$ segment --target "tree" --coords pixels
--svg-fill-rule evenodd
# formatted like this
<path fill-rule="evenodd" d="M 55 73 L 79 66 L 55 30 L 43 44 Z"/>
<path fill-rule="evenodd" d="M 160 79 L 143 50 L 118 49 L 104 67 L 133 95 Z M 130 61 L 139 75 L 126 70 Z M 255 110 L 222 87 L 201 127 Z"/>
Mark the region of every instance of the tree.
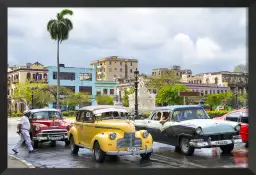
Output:
<path fill-rule="evenodd" d="M 56 102 L 56 104 L 58 99 L 57 95 L 57 91 L 56 86 L 52 85 L 45 87 L 44 90 L 45 91 L 49 92 L 53 97 L 53 102 Z M 67 88 L 66 88 L 62 86 L 60 86 L 59 91 L 59 95 L 63 95 L 65 97 L 72 95 L 73 95 L 73 92 Z"/>
<path fill-rule="evenodd" d="M 238 97 L 239 104 L 243 105 L 244 106 L 248 105 L 248 94 L 246 93 L 242 94 L 239 94 Z"/>
<path fill-rule="evenodd" d="M 32 104 L 32 92 L 33 94 L 33 99 L 36 105 L 40 107 L 41 107 L 47 104 L 52 98 L 51 94 L 48 93 L 43 90 L 46 89 L 48 85 L 40 82 L 36 83 L 30 83 L 28 80 L 27 82 L 21 83 L 17 83 L 14 92 L 13 98 L 16 99 L 22 100 L 23 102 L 29 106 Z"/>
<path fill-rule="evenodd" d="M 237 65 L 234 69 L 234 72 L 238 72 L 247 73 L 248 71 L 247 65 L 241 64 Z"/>
<path fill-rule="evenodd" d="M 96 100 L 98 105 L 113 105 L 114 104 L 113 97 L 112 96 L 102 95 L 98 95 L 97 97 L 96 95 Z"/>
<path fill-rule="evenodd" d="M 165 85 L 171 84 L 174 85 L 174 84 L 179 82 L 180 80 L 180 79 L 176 74 L 177 72 L 173 70 L 165 70 L 163 74 L 154 76 L 148 77 L 148 80 L 146 84 L 147 84 L 148 88 L 152 89 L 156 89 L 157 92 L 162 87 Z"/>
<path fill-rule="evenodd" d="M 123 104 L 123 106 L 128 107 L 129 107 L 129 95 L 134 93 L 134 88 L 130 88 L 129 90 L 124 90 Z"/>
<path fill-rule="evenodd" d="M 70 94 L 65 98 L 62 100 L 62 103 L 70 106 L 88 106 L 91 101 L 89 98 L 91 96 L 87 94 L 89 93 L 77 92 L 79 93 L 74 93 Z"/>
<path fill-rule="evenodd" d="M 232 102 L 234 98 L 234 95 L 232 91 L 227 91 L 229 92 L 219 93 L 213 94 L 209 94 L 206 96 L 206 100 L 205 103 L 213 107 L 214 108 L 215 108 L 220 105 L 230 105 Z"/>
<path fill-rule="evenodd" d="M 170 84 L 168 85 L 163 85 L 159 90 L 156 96 L 156 102 L 157 104 L 172 105 L 179 105 L 183 104 L 183 97 L 179 96 L 179 92 L 190 91 L 192 90 L 187 89 L 187 87 L 183 85 L 179 84 L 173 84 L 175 85 Z"/>
<path fill-rule="evenodd" d="M 67 40 L 69 36 L 69 32 L 73 29 L 73 25 L 70 19 L 64 17 L 67 15 L 73 15 L 73 13 L 71 10 L 65 9 L 58 13 L 57 14 L 57 19 L 52 19 L 48 22 L 47 26 L 47 30 L 50 34 L 52 40 L 56 40 L 57 42 L 57 109 L 59 109 L 60 88 L 60 81 L 59 74 L 60 70 L 59 63 L 59 44 L 61 44 L 63 40 Z"/>

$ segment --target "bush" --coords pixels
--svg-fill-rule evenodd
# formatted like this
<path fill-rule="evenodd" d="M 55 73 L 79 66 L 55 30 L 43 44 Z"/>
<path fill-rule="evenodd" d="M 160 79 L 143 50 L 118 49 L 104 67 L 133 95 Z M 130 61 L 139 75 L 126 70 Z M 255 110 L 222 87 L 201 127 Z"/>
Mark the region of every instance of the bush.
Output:
<path fill-rule="evenodd" d="M 65 111 L 61 113 L 63 114 L 62 115 L 65 117 L 69 116 L 69 113 Z"/>
<path fill-rule="evenodd" d="M 76 112 L 77 111 L 69 111 L 68 114 L 68 116 L 75 116 Z"/>
<path fill-rule="evenodd" d="M 22 115 L 22 113 L 18 110 L 16 114 L 16 117 L 21 117 Z"/>
<path fill-rule="evenodd" d="M 206 111 L 209 116 L 209 117 L 213 118 L 218 117 L 220 117 L 228 113 L 229 112 L 231 111 L 222 110 L 224 111 L 218 111 L 214 110 L 216 111 Z"/>

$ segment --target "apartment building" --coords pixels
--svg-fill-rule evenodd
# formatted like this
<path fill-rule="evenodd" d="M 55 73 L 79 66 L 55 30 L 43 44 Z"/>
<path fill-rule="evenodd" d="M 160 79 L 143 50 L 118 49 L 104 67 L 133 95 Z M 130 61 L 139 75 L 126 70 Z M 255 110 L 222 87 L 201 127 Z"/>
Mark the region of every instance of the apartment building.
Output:
<path fill-rule="evenodd" d="M 14 92 L 17 83 L 23 83 L 27 81 L 31 81 L 38 82 L 38 81 L 47 83 L 48 81 L 48 70 L 45 66 L 38 62 L 32 64 L 30 63 L 25 64 L 27 65 L 20 66 L 16 66 L 8 67 L 7 78 L 7 85 L 8 89 L 7 90 L 8 100 L 8 104 L 9 108 L 13 108 L 9 110 L 24 112 L 23 111 L 28 109 L 28 108 L 22 99 L 13 99 Z"/>
<path fill-rule="evenodd" d="M 112 57 L 108 57 L 98 60 L 92 61 L 90 64 L 91 67 L 97 66 L 96 73 L 96 77 L 98 81 L 115 81 L 118 79 L 133 79 L 134 77 L 134 72 L 138 66 L 138 60 L 136 59 L 132 59 L 120 58 L 117 56 L 110 56 Z"/>

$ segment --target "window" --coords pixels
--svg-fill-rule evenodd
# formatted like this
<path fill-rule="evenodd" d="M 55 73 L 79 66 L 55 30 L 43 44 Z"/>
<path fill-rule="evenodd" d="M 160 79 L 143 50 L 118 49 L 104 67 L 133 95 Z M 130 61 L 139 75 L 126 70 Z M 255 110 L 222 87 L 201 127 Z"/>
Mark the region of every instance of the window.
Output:
<path fill-rule="evenodd" d="M 43 77 L 46 79 L 47 78 L 47 74 L 45 72 Z"/>
<path fill-rule="evenodd" d="M 114 89 L 110 89 L 110 95 L 114 95 Z"/>
<path fill-rule="evenodd" d="M 161 118 L 161 114 L 162 116 L 161 112 L 156 112 L 151 116 L 151 120 L 159 121 Z"/>
<path fill-rule="evenodd" d="M 90 123 L 94 121 L 93 118 L 93 114 L 92 116 L 91 112 L 87 111 L 83 111 L 81 112 L 80 121 L 82 122 L 86 122 Z"/>
<path fill-rule="evenodd" d="M 42 80 L 42 74 L 39 74 L 39 80 Z"/>
<path fill-rule="evenodd" d="M 133 72 L 131 68 L 130 71 L 131 74 Z M 160 73 L 159 74 L 160 76 Z"/>
<path fill-rule="evenodd" d="M 79 86 L 79 92 L 88 93 L 90 95 L 92 95 L 92 87 L 90 86 Z"/>
<path fill-rule="evenodd" d="M 101 91 L 99 89 L 97 92 L 97 95 L 101 95 Z"/>
<path fill-rule="evenodd" d="M 239 112 L 235 112 L 231 113 L 226 116 L 226 120 L 231 121 L 238 122 L 238 120 L 241 115 L 241 113 Z"/>
<path fill-rule="evenodd" d="M 131 61 L 130 66 L 132 66 L 132 62 Z"/>
<path fill-rule="evenodd" d="M 244 123 L 249 124 L 248 121 L 248 117 L 242 117 L 241 119 L 241 123 Z"/>
<path fill-rule="evenodd" d="M 108 91 L 108 89 L 103 89 L 103 94 L 106 95 L 107 95 Z"/>
<path fill-rule="evenodd" d="M 122 62 L 120 62 L 120 65 L 122 65 Z"/>
<path fill-rule="evenodd" d="M 112 68 L 109 68 L 109 72 L 112 72 Z"/>
<path fill-rule="evenodd" d="M 109 65 L 111 65 L 111 61 L 109 61 Z"/>
<path fill-rule="evenodd" d="M 80 73 L 79 76 L 80 81 L 92 81 L 92 73 Z"/>
<path fill-rule="evenodd" d="M 117 69 L 118 68 L 113 69 L 116 71 Z"/>
<path fill-rule="evenodd" d="M 196 119 L 207 119 L 209 118 L 205 111 L 203 109 L 197 108 L 191 108 L 193 109 L 178 110 L 174 111 L 173 116 L 174 117 L 172 117 L 174 121 L 182 121 Z"/>
<path fill-rule="evenodd" d="M 32 116 L 32 119 L 38 120 L 43 119 L 54 119 L 52 118 L 60 119 L 62 118 L 60 113 L 57 111 L 43 111 L 39 112 L 35 112 Z"/>
<path fill-rule="evenodd" d="M 122 72 L 122 68 L 121 67 L 120 72 Z"/>
<path fill-rule="evenodd" d="M 31 77 L 31 73 L 27 73 L 27 79 L 30 79 Z"/>
<path fill-rule="evenodd" d="M 71 72 L 60 72 L 59 74 L 60 80 L 75 80 L 75 73 Z M 53 72 L 53 79 L 57 79 L 57 72 Z"/>

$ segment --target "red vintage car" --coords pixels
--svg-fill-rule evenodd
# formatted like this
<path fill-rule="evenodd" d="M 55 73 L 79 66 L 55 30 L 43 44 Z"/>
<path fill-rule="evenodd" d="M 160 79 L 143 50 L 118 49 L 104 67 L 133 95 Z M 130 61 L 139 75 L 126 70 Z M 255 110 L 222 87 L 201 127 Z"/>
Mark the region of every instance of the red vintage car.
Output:
<path fill-rule="evenodd" d="M 244 146 L 248 147 L 248 129 L 249 125 L 248 120 L 248 109 L 241 109 L 239 110 L 235 110 L 224 115 L 220 117 L 213 118 L 213 119 L 218 120 L 225 120 L 239 122 L 241 125 L 240 134 L 243 142 L 247 144 Z"/>
<path fill-rule="evenodd" d="M 29 119 L 31 124 L 30 134 L 32 142 L 33 148 L 37 148 L 39 143 L 46 142 L 51 142 L 51 145 L 55 146 L 56 145 L 56 141 L 64 141 L 67 146 L 69 143 L 67 134 L 71 126 L 70 124 L 64 121 L 61 114 L 58 110 L 54 109 L 45 108 L 43 109 L 33 109 L 29 111 L 30 115 Z"/>

